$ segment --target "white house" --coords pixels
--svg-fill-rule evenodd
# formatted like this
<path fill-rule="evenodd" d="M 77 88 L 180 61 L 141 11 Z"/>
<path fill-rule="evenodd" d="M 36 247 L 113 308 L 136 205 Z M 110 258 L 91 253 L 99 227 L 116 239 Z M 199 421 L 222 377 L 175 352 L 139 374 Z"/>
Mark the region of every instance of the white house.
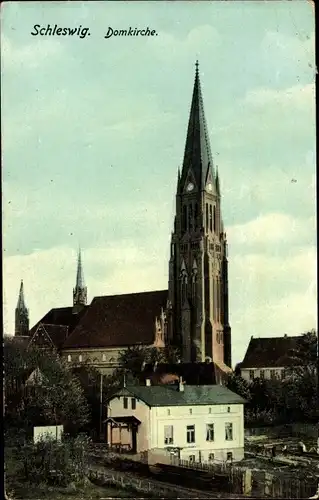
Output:
<path fill-rule="evenodd" d="M 244 406 L 245 400 L 222 385 L 215 385 L 191 386 L 180 383 L 176 385 L 164 385 L 152 386 L 148 380 L 146 386 L 130 386 L 120 388 L 110 396 L 107 404 L 108 416 L 106 420 L 107 434 L 107 443 L 112 447 L 118 447 L 138 453 L 149 450 L 176 451 L 181 459 L 186 460 L 206 462 L 211 461 L 241 460 L 244 456 Z"/>

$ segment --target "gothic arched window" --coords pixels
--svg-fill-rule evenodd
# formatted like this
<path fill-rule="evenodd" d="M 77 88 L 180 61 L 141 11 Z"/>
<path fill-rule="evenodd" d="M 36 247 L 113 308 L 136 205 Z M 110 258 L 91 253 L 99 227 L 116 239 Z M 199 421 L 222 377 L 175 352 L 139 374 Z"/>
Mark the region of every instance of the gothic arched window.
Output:
<path fill-rule="evenodd" d="M 208 205 L 206 202 L 206 228 L 208 231 L 209 223 L 208 209 Z"/>
<path fill-rule="evenodd" d="M 195 202 L 194 218 L 194 226 L 196 230 L 198 226 L 198 204 L 196 203 Z"/>
<path fill-rule="evenodd" d="M 192 299 L 194 303 L 196 299 L 196 293 L 197 277 L 197 273 L 193 272 L 192 279 Z"/>
<path fill-rule="evenodd" d="M 185 205 L 183 205 L 182 214 L 182 231 L 185 232 L 187 231 L 187 206 Z"/>
<path fill-rule="evenodd" d="M 193 206 L 191 205 L 189 205 L 188 210 L 188 229 L 191 230 L 193 229 Z"/>
<path fill-rule="evenodd" d="M 209 228 L 211 232 L 213 230 L 212 215 L 212 205 L 209 205 Z"/>
<path fill-rule="evenodd" d="M 217 227 L 216 220 L 216 208 L 214 205 L 214 210 L 213 212 L 214 216 L 213 214 L 214 220 L 214 231 L 215 233 L 217 228 L 216 225 Z"/>
<path fill-rule="evenodd" d="M 186 271 L 182 271 L 181 278 L 181 300 L 182 304 L 184 303 L 187 297 L 187 276 Z"/>

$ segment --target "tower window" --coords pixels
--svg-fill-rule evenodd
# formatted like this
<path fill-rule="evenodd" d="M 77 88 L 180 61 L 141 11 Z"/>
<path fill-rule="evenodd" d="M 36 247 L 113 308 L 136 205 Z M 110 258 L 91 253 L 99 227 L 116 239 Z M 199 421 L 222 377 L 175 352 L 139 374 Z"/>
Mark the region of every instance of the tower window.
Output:
<path fill-rule="evenodd" d="M 68 355 L 67 357 L 67 361 L 70 362 L 71 362 L 71 355 Z"/>
<path fill-rule="evenodd" d="M 182 218 L 182 231 L 185 232 L 187 231 L 187 206 L 185 205 L 183 205 Z"/>
<path fill-rule="evenodd" d="M 216 233 L 217 228 L 216 225 L 217 227 L 216 220 L 216 208 L 214 205 L 214 212 L 213 210 L 214 216 L 214 232 Z"/>
<path fill-rule="evenodd" d="M 196 298 L 196 289 L 197 277 L 195 273 L 194 273 L 192 277 L 192 298 L 194 302 Z"/>
<path fill-rule="evenodd" d="M 193 207 L 191 204 L 188 208 L 188 229 L 191 230 L 193 229 Z"/>
<path fill-rule="evenodd" d="M 194 218 L 194 226 L 196 230 L 198 226 L 198 204 L 196 203 L 195 202 Z"/>
<path fill-rule="evenodd" d="M 187 276 L 185 272 L 184 271 L 181 277 L 181 297 L 182 303 L 186 300 L 187 294 Z"/>
<path fill-rule="evenodd" d="M 82 362 L 83 360 L 83 358 L 81 354 L 79 356 L 79 362 Z"/>
<path fill-rule="evenodd" d="M 208 209 L 208 205 L 206 202 L 206 228 L 208 231 L 209 223 Z"/>
<path fill-rule="evenodd" d="M 211 232 L 213 228 L 212 219 L 212 205 L 209 205 L 209 228 Z M 215 230 L 215 227 L 214 228 Z"/>

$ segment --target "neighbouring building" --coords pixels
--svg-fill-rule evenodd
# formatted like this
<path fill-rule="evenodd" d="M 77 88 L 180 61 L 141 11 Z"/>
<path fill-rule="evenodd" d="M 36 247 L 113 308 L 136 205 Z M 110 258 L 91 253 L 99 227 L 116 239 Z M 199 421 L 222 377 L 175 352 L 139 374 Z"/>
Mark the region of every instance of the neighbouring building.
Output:
<path fill-rule="evenodd" d="M 295 363 L 293 352 L 297 348 L 302 336 L 289 336 L 285 335 L 281 337 L 257 338 L 251 337 L 243 362 L 240 365 L 241 377 L 250 382 L 257 378 L 264 379 L 276 379 L 283 380 L 289 374 Z"/>
<path fill-rule="evenodd" d="M 176 210 L 170 248 L 168 290 L 155 291 L 109 296 L 94 297 L 91 304 L 87 304 L 87 288 L 84 281 L 81 253 L 79 251 L 76 284 L 73 290 L 73 306 L 52 309 L 39 320 L 29 332 L 28 314 L 24 301 L 22 284 L 16 314 L 16 336 L 29 335 L 32 343 L 55 348 L 72 363 L 90 362 L 103 373 L 108 373 L 118 366 L 119 351 L 133 345 L 140 345 L 160 348 L 168 344 L 180 346 L 182 363 L 212 363 L 225 373 L 231 372 L 231 329 L 229 323 L 228 300 L 228 272 L 227 243 L 221 209 L 221 195 L 219 175 L 213 164 L 207 125 L 205 118 L 198 63 L 197 62 L 182 169 L 178 173 L 176 196 Z"/>
<path fill-rule="evenodd" d="M 244 406 L 245 400 L 222 385 L 212 385 L 190 386 L 181 382 L 175 385 L 163 385 L 153 386 L 148 380 L 146 386 L 133 386 L 121 387 L 110 396 L 107 403 L 106 436 L 108 445 L 112 448 L 130 451 L 134 453 L 139 453 L 152 450 L 157 454 L 170 452 L 178 454 L 179 458 L 186 460 L 199 462 L 220 461 L 232 460 L 236 461 L 244 458 Z"/>

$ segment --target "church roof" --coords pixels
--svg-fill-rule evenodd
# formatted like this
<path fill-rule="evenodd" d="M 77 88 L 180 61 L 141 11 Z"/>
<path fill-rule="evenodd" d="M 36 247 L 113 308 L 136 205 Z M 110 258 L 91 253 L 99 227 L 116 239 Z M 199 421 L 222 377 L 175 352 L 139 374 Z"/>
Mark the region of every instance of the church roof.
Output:
<path fill-rule="evenodd" d="M 95 297 L 90 305 L 64 344 L 63 348 L 86 348 L 109 347 L 122 347 L 137 344 L 153 344 L 155 337 L 155 318 L 160 316 L 161 312 L 161 308 L 165 308 L 168 293 L 166 289 L 161 291 L 156 291 L 137 293 L 109 296 Z"/>
<path fill-rule="evenodd" d="M 34 331 L 30 342 L 34 342 L 37 346 L 42 347 L 49 347 L 53 346 L 57 349 L 61 349 L 68 335 L 68 326 L 62 325 L 48 324 L 42 323 L 38 323 L 37 327 Z"/>
<path fill-rule="evenodd" d="M 243 361 L 240 368 L 257 368 L 287 366 L 295 364 L 295 359 L 293 361 L 292 350 L 296 349 L 299 342 L 302 336 L 285 336 L 281 337 L 261 338 L 254 338 L 252 337 L 249 344 Z"/>
<path fill-rule="evenodd" d="M 52 326 L 56 326 L 63 327 L 68 327 L 68 333 L 71 333 L 75 327 L 82 317 L 86 310 L 90 306 L 84 306 L 82 310 L 75 315 L 73 311 L 73 307 L 53 308 L 47 313 L 34 325 L 30 331 L 30 337 L 34 334 L 38 328 L 40 324 L 46 325 L 46 328 L 48 325 L 52 334 L 53 334 Z"/>
<path fill-rule="evenodd" d="M 224 405 L 231 404 L 244 404 L 246 401 L 240 396 L 221 385 L 189 385 L 185 384 L 181 392 L 178 385 L 138 386 L 131 386 L 123 387 L 115 391 L 108 399 L 117 396 L 134 396 L 144 402 L 151 407 L 170 406 Z"/>

